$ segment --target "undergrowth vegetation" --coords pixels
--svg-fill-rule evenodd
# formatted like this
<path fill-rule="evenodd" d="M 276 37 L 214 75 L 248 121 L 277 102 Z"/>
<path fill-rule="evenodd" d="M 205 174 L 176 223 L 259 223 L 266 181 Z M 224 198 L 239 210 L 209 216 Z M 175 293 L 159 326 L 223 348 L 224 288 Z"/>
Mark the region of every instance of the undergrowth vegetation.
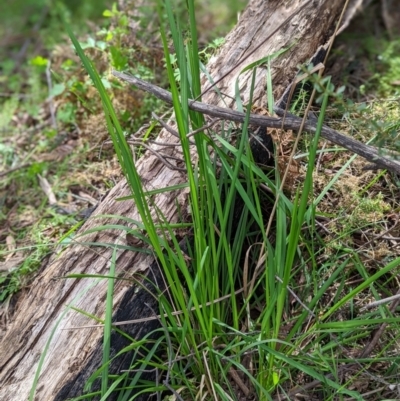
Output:
<path fill-rule="evenodd" d="M 275 167 L 255 165 L 250 143 L 251 133 L 247 118 L 237 133 L 237 127 L 227 122 L 216 129 L 200 130 L 206 125 L 205 116 L 189 109 L 188 99 L 200 97 L 201 54 L 193 0 L 189 0 L 184 11 L 189 26 L 181 26 L 170 2 L 158 0 L 157 9 L 163 55 L 157 54 L 160 65 L 165 67 L 173 101 L 173 109 L 187 176 L 184 188 L 189 191 L 188 217 L 172 226 L 160 210 L 153 211 L 152 197 L 143 188 L 127 139 L 127 129 L 137 129 L 137 121 L 144 122 L 143 108 L 137 117 L 130 114 L 131 103 L 120 100 L 130 90 L 109 77 L 107 66 L 130 71 L 148 79 L 155 79 L 144 64 L 134 71 L 135 52 L 122 46 L 128 21 L 114 6 L 106 14 L 115 19 L 114 44 L 107 44 L 107 30 L 102 30 L 96 38 L 79 43 L 69 27 L 69 33 L 79 57 L 91 81 L 82 72 L 52 86 L 62 106 L 57 120 L 74 127 L 79 113 L 88 118 L 99 106 L 96 95 L 100 94 L 107 130 L 142 220 L 140 229 L 158 261 L 168 288 L 153 295 L 159 300 L 159 329 L 146 339 L 136 339 L 123 351 L 133 354 L 130 370 L 109 376 L 110 341 L 113 289 L 117 267 L 114 258 L 111 262 L 105 319 L 103 364 L 88 381 L 85 394 L 76 399 L 107 399 L 113 392 L 119 400 L 132 400 L 141 394 L 167 399 L 192 400 L 293 399 L 304 388 L 309 399 L 335 400 L 396 399 L 399 393 L 399 320 L 396 305 L 379 301 L 398 293 L 399 231 L 398 177 L 385 171 L 371 169 L 366 162 L 344 150 L 320 140 L 318 133 L 325 122 L 365 142 L 371 142 L 397 150 L 399 95 L 395 85 L 387 86 L 399 66 L 382 52 L 388 75 L 377 84 L 375 75 L 371 75 L 371 87 L 363 86 L 364 94 L 373 90 L 382 97 L 379 101 L 366 95 L 364 103 L 347 99 L 349 92 L 335 89 L 330 77 L 313 77 L 318 84 L 320 104 L 305 103 L 293 112 L 306 112 L 313 107 L 318 114 L 317 135 L 303 133 L 294 157 L 288 157 L 297 143 L 293 133 L 277 133 L 275 139 Z M 33 181 L 37 174 L 49 174 L 52 164 L 45 164 L 24 178 Z M 252 100 L 244 106 L 237 95 L 237 107 L 250 115 Z M 142 371 L 156 371 L 155 380 L 143 379 Z M 72 121 L 65 117 L 74 106 Z M 92 390 L 97 380 L 101 383 L 99 390 Z M 272 100 L 272 88 L 268 88 L 268 98 Z M 176 232 L 186 232 L 184 239 Z M 74 65 L 80 63 L 71 55 Z"/>
<path fill-rule="evenodd" d="M 109 139 L 97 93 L 61 26 L 67 21 L 76 34 L 82 33 L 81 44 L 97 69 L 118 113 L 118 118 L 127 136 L 134 133 L 151 118 L 151 112 L 156 111 L 161 115 L 165 110 L 161 102 L 132 89 L 128 90 L 116 80 L 110 78 L 110 67 L 130 72 L 144 79 L 150 80 L 162 86 L 166 84 L 165 59 L 157 39 L 158 31 L 152 5 L 137 6 L 128 4 L 123 11 L 117 9 L 116 3 L 91 1 L 75 2 L 36 0 L 25 2 L 18 0 L 0 16 L 2 38 L 0 69 L 2 73 L 1 86 L 0 130 L 1 134 L 0 155 L 0 179 L 2 222 L 0 251 L 3 264 L 0 277 L 0 301 L 7 305 L 13 295 L 28 283 L 36 269 L 48 259 L 58 241 L 76 230 L 102 198 L 123 176 Z M 235 20 L 235 13 L 244 5 L 239 0 L 232 6 L 212 4 L 213 17 L 203 20 L 209 25 L 202 36 L 201 54 L 205 62 L 221 42 L 216 39 L 218 34 L 226 33 Z M 155 123 L 146 128 L 149 136 L 158 132 Z M 222 33 L 221 18 L 229 19 Z M 96 25 L 86 21 L 88 17 L 96 21 Z M 185 8 L 182 4 L 177 11 L 183 13 Z"/>

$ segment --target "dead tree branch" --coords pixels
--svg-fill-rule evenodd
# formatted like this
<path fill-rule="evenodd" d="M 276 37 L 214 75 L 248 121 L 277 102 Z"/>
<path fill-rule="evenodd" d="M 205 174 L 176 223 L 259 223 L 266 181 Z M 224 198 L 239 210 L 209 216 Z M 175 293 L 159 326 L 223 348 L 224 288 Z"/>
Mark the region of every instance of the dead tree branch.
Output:
<path fill-rule="evenodd" d="M 400 174 L 400 162 L 380 155 L 378 150 L 374 147 L 366 145 L 335 130 L 324 125 L 321 132 L 322 137 L 337 145 L 341 146 L 352 152 L 357 154 L 381 168 Z M 254 125 L 263 127 L 298 131 L 301 125 L 302 118 L 286 113 L 283 109 L 276 108 L 275 111 L 280 117 L 268 117 L 254 114 L 250 114 L 249 122 Z M 245 114 L 238 111 L 207 104 L 192 100 L 188 103 L 191 109 L 208 115 L 226 120 L 242 123 L 245 119 Z M 142 90 L 151 93 L 160 99 L 168 103 L 172 104 L 172 97 L 171 93 L 157 86 L 133 76 L 121 72 L 113 71 L 113 75 L 120 79 L 136 86 Z M 303 129 L 311 133 L 315 133 L 317 129 L 316 125 L 316 121 L 308 119 Z"/>

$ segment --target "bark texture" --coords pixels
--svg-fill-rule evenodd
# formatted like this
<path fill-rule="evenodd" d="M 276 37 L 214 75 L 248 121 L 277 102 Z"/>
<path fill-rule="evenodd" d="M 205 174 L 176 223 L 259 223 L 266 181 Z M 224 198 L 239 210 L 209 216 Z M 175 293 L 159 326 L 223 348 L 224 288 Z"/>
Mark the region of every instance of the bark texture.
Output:
<path fill-rule="evenodd" d="M 398 1 L 394 0 L 381 0 L 382 14 L 383 19 L 386 27 L 391 37 L 400 37 L 400 6 Z"/>
<path fill-rule="evenodd" d="M 102 330 L 98 328 L 77 330 L 67 330 L 72 327 L 94 324 L 92 320 L 69 308 L 74 306 L 100 318 L 104 316 L 107 280 L 87 279 L 54 279 L 73 273 L 108 275 L 114 245 L 119 245 L 116 261 L 118 276 L 131 277 L 139 273 L 147 276 L 162 290 L 161 274 L 151 252 L 134 252 L 128 247 L 125 232 L 117 229 L 91 233 L 77 238 L 77 242 L 65 250 L 59 251 L 50 264 L 40 272 L 29 288 L 21 296 L 12 322 L 0 344 L 0 400 L 5 401 L 18 401 L 27 399 L 42 357 L 42 364 L 34 400 L 63 400 L 81 394 L 85 381 L 101 363 L 101 350 Z M 302 0 L 252 0 L 233 31 L 228 36 L 218 55 L 209 63 L 208 70 L 222 93 L 227 94 L 225 101 L 228 106 L 233 105 L 235 79 L 244 67 L 257 60 L 285 48 L 290 48 L 284 54 L 271 62 L 271 67 L 275 97 L 280 96 L 296 74 L 298 65 L 307 61 L 319 47 L 330 39 L 345 1 L 341 0 L 306 1 Z M 149 293 L 126 281 L 116 281 L 114 302 L 114 321 L 134 319 L 153 315 L 147 303 L 157 310 L 157 302 Z M 137 210 L 132 201 L 116 201 L 131 193 L 125 179 L 113 188 L 81 229 L 81 233 L 104 224 L 130 225 L 122 218 L 93 218 L 103 214 L 112 214 L 140 220 Z M 154 155 L 148 152 L 136 163 L 144 185 L 147 190 L 166 187 L 183 182 L 187 179 L 183 172 L 169 169 Z M 170 222 L 178 220 L 176 202 L 184 207 L 187 203 L 187 192 L 157 194 L 153 201 Z M 266 70 L 262 67 L 257 70 L 256 89 L 256 99 L 259 104 L 264 104 Z M 139 338 L 154 328 L 154 322 L 123 327 L 132 337 Z M 251 71 L 239 76 L 239 86 L 244 103 L 248 100 Z M 223 105 L 213 89 L 207 89 L 201 99 L 210 104 Z M 129 366 L 130 361 L 128 357 L 115 361 L 111 367 L 111 373 L 116 373 Z M 113 354 L 126 345 L 123 339 L 113 334 Z M 163 129 L 159 137 L 160 142 L 177 142 L 176 138 Z M 162 148 L 163 153 L 173 154 L 174 148 Z M 211 88 L 208 80 L 203 78 L 204 89 Z M 150 292 L 157 293 L 149 284 Z"/>

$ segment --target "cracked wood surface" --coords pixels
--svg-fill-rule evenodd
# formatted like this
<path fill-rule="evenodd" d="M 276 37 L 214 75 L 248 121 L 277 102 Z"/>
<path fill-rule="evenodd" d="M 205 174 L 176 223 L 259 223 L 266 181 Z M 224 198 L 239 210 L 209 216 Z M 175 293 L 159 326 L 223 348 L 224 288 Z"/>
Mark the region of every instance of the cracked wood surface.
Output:
<path fill-rule="evenodd" d="M 93 324 L 92 320 L 67 307 L 72 306 L 102 318 L 104 314 L 107 282 L 103 280 L 89 279 L 53 279 L 70 273 L 108 274 L 113 247 L 91 245 L 96 242 L 122 245 L 117 253 L 116 270 L 119 276 L 131 277 L 136 272 L 146 274 L 161 286 L 160 276 L 151 254 L 133 252 L 127 248 L 125 234 L 114 229 L 81 236 L 75 244 L 57 253 L 20 297 L 14 318 L 0 344 L 0 399 L 4 401 L 18 401 L 27 399 L 43 352 L 48 345 L 34 400 L 62 400 L 81 394 L 84 381 L 100 364 L 102 329 L 64 330 L 73 327 Z M 211 88 L 202 96 L 202 101 L 211 104 L 231 107 L 233 103 L 234 83 L 240 70 L 252 62 L 285 48 L 290 49 L 271 63 L 271 69 L 276 99 L 280 96 L 296 74 L 298 65 L 307 61 L 319 46 L 329 41 L 345 0 L 326 0 L 312 1 L 252 0 L 218 54 L 209 63 L 208 70 L 222 93 L 226 95 L 224 105 Z M 133 201 L 115 201 L 131 193 L 124 179 L 112 189 L 81 229 L 81 233 L 102 224 L 127 224 L 125 220 L 117 218 L 94 218 L 103 214 L 121 215 L 128 218 L 140 220 Z M 145 301 L 156 303 L 151 297 L 145 298 L 144 291 L 124 281 L 117 281 L 115 285 L 114 320 L 128 320 L 152 314 L 144 305 Z M 186 178 L 182 172 L 171 170 L 161 163 L 157 157 L 148 152 L 136 164 L 146 189 L 151 190 L 184 182 Z M 187 205 L 187 192 L 158 194 L 152 199 L 170 222 L 177 221 L 176 201 L 182 206 Z M 265 68 L 259 68 L 257 72 L 255 97 L 258 104 L 263 104 L 265 97 Z M 239 86 L 244 103 L 249 99 L 250 71 L 239 76 Z M 144 325 L 123 327 L 138 339 L 153 327 Z M 161 142 L 177 142 L 176 138 L 163 129 L 157 140 Z M 118 373 L 127 361 L 115 364 L 110 371 Z M 114 353 L 123 346 L 116 341 L 113 345 Z M 203 89 L 210 88 L 207 79 L 203 77 Z"/>

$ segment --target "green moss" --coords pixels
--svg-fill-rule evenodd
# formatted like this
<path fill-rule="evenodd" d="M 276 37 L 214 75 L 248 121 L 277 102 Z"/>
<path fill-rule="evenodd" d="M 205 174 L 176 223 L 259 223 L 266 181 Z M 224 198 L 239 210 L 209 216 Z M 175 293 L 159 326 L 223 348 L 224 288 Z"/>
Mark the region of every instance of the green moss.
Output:
<path fill-rule="evenodd" d="M 386 44 L 385 49 L 378 57 L 378 60 L 383 63 L 383 71 L 379 72 L 374 75 L 374 78 L 378 84 L 378 90 L 383 97 L 396 97 L 400 96 L 400 39 Z"/>
<path fill-rule="evenodd" d="M 367 226 L 376 223 L 380 221 L 384 218 L 386 212 L 390 211 L 390 205 L 384 201 L 383 193 L 380 193 L 372 198 L 367 196 L 363 197 L 358 196 L 358 194 L 353 194 L 355 208 L 354 208 L 349 220 L 352 227 L 355 228 L 359 228 Z"/>

